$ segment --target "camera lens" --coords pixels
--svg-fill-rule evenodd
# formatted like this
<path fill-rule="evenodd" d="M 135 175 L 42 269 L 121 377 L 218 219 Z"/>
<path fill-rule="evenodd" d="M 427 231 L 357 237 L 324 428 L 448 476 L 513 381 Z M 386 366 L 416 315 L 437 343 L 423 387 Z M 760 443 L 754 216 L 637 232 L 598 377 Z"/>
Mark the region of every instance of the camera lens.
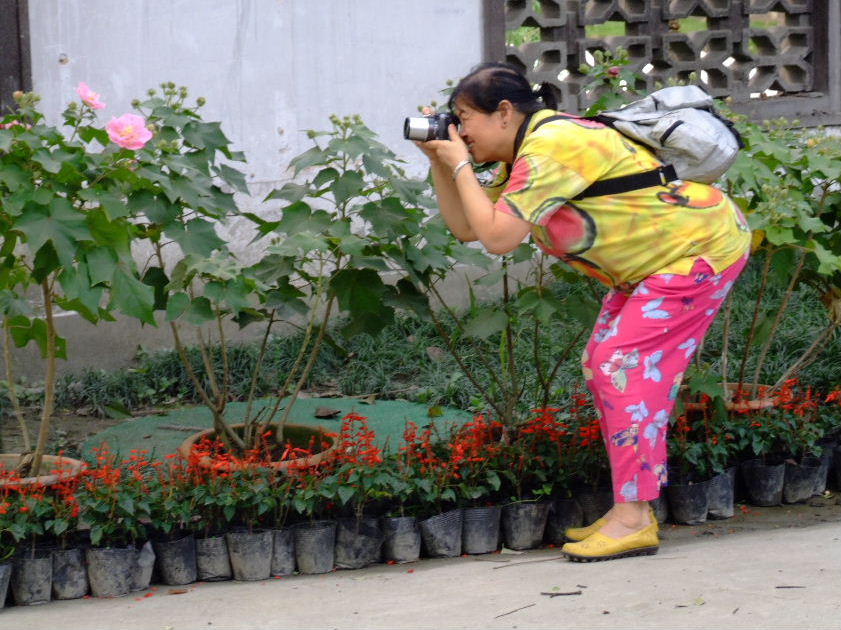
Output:
<path fill-rule="evenodd" d="M 404 122 L 404 138 L 424 142 L 435 138 L 435 132 L 437 128 L 436 122 L 433 118 L 427 117 L 407 117 Z"/>

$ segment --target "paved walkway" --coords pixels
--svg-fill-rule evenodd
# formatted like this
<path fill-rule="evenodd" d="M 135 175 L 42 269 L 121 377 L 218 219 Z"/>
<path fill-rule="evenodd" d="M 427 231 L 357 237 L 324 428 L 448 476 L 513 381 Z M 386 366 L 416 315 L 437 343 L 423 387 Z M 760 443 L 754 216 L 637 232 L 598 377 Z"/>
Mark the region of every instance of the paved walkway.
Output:
<path fill-rule="evenodd" d="M 603 563 L 573 564 L 561 559 L 557 549 L 422 561 L 406 565 L 382 565 L 315 576 L 297 576 L 252 583 L 200 583 L 181 588 L 164 586 L 112 600 L 92 599 L 58 602 L 29 608 L 13 607 L 0 611 L 0 629 L 151 629 L 158 630 L 284 628 L 614 628 L 841 629 L 841 508 L 834 506 L 752 509 L 732 519 L 695 527 L 666 526 L 659 555 Z"/>

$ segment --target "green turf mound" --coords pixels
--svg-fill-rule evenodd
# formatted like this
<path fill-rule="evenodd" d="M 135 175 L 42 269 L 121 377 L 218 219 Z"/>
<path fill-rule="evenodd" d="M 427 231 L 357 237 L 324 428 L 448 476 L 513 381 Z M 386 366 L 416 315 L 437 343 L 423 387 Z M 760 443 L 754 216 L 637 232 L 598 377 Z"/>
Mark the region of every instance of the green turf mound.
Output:
<path fill-rule="evenodd" d="M 341 425 L 341 420 L 347 413 L 354 412 L 366 417 L 370 428 L 376 432 L 378 444 L 382 447 L 391 449 L 400 445 L 406 422 L 412 421 L 422 428 L 432 422 L 443 436 L 454 425 L 460 426 L 473 417 L 467 412 L 444 408 L 442 415 L 430 419 L 428 405 L 402 401 L 379 401 L 369 403 L 353 398 L 299 398 L 294 405 L 288 421 L 313 426 L 321 426 L 328 431 L 338 432 Z M 83 447 L 83 457 L 90 460 L 93 448 L 106 445 L 111 452 L 125 456 L 133 449 L 147 450 L 157 459 L 175 451 L 188 435 L 212 427 L 211 413 L 204 407 L 188 407 L 170 411 L 166 414 L 133 418 L 105 430 L 87 440 Z M 227 418 L 234 424 L 244 417 L 246 403 L 230 403 L 227 408 Z M 338 414 L 331 418 L 320 418 L 315 415 L 318 408 L 338 410 Z M 272 404 L 270 400 L 255 401 L 255 409 Z"/>

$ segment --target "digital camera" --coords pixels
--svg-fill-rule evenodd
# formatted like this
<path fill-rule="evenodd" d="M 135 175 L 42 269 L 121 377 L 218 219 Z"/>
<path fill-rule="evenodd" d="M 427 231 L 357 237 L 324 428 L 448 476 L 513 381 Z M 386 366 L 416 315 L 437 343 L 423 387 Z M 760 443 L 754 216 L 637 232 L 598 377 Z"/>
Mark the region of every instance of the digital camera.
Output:
<path fill-rule="evenodd" d="M 413 140 L 424 142 L 432 140 L 449 140 L 448 126 L 451 124 L 458 125 L 460 121 L 456 116 L 450 113 L 438 113 L 432 115 L 421 117 L 406 117 L 404 124 L 404 139 Z"/>

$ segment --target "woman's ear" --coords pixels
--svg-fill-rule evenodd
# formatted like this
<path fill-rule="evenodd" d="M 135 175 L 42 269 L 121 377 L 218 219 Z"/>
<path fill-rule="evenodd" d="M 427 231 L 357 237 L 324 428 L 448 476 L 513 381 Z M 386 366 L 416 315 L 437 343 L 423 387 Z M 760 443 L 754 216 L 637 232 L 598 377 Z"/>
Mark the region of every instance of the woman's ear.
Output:
<path fill-rule="evenodd" d="M 502 99 L 499 103 L 497 111 L 500 115 L 500 119 L 503 127 L 506 127 L 512 123 L 513 117 L 516 110 L 511 102 L 506 99 Z"/>

